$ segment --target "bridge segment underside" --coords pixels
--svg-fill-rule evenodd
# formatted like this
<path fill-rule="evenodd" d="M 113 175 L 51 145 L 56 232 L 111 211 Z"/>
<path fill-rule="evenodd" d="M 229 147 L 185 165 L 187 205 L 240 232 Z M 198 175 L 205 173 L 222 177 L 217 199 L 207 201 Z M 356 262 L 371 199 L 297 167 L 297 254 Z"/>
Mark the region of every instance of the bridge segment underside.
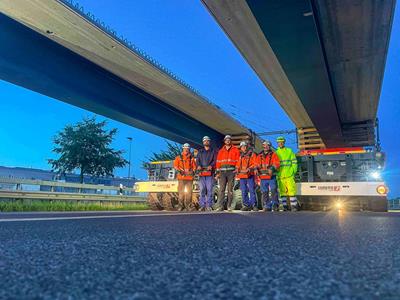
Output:
<path fill-rule="evenodd" d="M 395 4 L 395 0 L 380 1 L 368 0 L 363 1 L 355 0 L 267 0 L 263 1 L 251 0 L 232 1 L 228 0 L 202 0 L 205 5 L 247 61 L 296 125 L 298 128 L 315 127 L 327 147 L 370 145 L 374 143 L 374 128 L 389 42 Z"/>
<path fill-rule="evenodd" d="M 189 142 L 196 146 L 201 145 L 202 136 L 207 135 L 217 141 L 221 141 L 224 134 L 250 134 L 249 130 L 233 118 L 214 105 L 153 60 L 125 40 L 118 37 L 115 33 L 94 22 L 83 13 L 63 0 L 5 0 L 0 2 L 0 78 L 15 84 L 125 123 L 177 142 Z"/>

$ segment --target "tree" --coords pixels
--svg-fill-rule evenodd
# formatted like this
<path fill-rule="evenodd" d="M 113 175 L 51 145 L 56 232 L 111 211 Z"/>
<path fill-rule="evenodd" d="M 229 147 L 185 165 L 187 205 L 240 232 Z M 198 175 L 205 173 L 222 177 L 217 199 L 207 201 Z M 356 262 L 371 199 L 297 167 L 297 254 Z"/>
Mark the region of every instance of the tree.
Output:
<path fill-rule="evenodd" d="M 181 147 L 179 144 L 166 141 L 167 146 L 167 150 L 161 150 L 161 151 L 157 153 L 153 152 L 147 159 L 148 162 L 159 161 L 163 161 L 174 160 L 176 156 L 180 155 L 182 151 Z M 145 166 L 146 162 L 144 162 Z"/>
<path fill-rule="evenodd" d="M 112 149 L 110 146 L 117 132 L 116 128 L 109 130 L 105 129 L 107 121 L 97 122 L 95 116 L 90 118 L 86 118 L 74 125 L 68 125 L 54 137 L 54 144 L 56 145 L 52 151 L 60 156 L 58 159 L 49 159 L 48 161 L 52 166 L 53 171 L 63 174 L 79 169 L 80 175 L 80 182 L 83 183 L 84 175 L 99 176 L 112 176 L 115 168 L 120 167 L 124 167 L 128 162 L 122 157 L 123 151 Z"/>

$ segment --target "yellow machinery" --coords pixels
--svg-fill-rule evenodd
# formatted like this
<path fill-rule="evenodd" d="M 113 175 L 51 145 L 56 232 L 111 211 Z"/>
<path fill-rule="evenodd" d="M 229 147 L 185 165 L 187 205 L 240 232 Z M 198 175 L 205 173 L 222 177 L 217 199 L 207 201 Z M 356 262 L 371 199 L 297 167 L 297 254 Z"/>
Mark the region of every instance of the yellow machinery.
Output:
<path fill-rule="evenodd" d="M 144 164 L 147 171 L 149 181 L 139 182 L 135 183 L 134 188 L 136 192 L 148 193 L 148 203 L 152 210 L 175 210 L 178 204 L 178 182 L 176 179 L 176 172 L 173 166 L 173 161 L 156 161 Z M 199 192 L 197 180 L 195 178 L 193 185 L 192 203 L 196 206 L 198 205 Z"/>

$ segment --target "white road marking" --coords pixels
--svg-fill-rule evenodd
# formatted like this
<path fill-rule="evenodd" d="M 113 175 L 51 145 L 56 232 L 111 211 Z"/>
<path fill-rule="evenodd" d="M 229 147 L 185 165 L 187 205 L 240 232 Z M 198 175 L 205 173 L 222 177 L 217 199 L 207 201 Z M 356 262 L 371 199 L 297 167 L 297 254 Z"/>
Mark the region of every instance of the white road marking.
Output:
<path fill-rule="evenodd" d="M 22 218 L 18 218 L 0 219 L 0 222 L 16 222 L 39 221 L 48 221 L 65 220 L 69 220 L 92 219 L 96 219 L 119 218 L 123 218 L 146 217 L 150 217 L 169 216 L 173 216 L 196 215 L 201 215 L 218 214 L 217 212 L 213 212 L 191 213 L 185 213 L 179 212 L 181 213 L 164 213 L 158 214 L 150 213 L 144 214 L 110 215 L 88 216 L 74 216 L 58 217 L 54 217 Z"/>
<path fill-rule="evenodd" d="M 202 215 L 221 214 L 237 214 L 242 215 L 257 214 L 260 212 L 254 212 L 250 211 L 244 212 L 240 211 L 226 212 L 228 211 L 220 212 L 200 212 L 202 213 L 190 212 L 160 213 L 152 213 L 132 214 L 128 214 L 120 215 L 116 214 L 112 215 L 108 215 L 90 216 L 91 215 L 83 216 L 76 216 L 54 217 L 38 217 L 20 218 L 16 218 L 0 219 L 0 223 L 3 222 L 16 222 L 39 221 L 46 221 L 69 220 L 94 219 L 122 218 L 147 217 L 172 216 Z M 50 214 L 54 212 L 34 212 L 30 213 L 28 212 L 23 213 L 24 214 Z M 65 212 L 65 214 L 70 214 L 75 212 Z M 87 213 L 100 213 L 98 212 L 84 212 Z M 395 212 L 394 210 L 389 212 Z M 281 211 L 279 214 L 283 214 Z M 319 211 L 314 213 L 320 213 Z"/>

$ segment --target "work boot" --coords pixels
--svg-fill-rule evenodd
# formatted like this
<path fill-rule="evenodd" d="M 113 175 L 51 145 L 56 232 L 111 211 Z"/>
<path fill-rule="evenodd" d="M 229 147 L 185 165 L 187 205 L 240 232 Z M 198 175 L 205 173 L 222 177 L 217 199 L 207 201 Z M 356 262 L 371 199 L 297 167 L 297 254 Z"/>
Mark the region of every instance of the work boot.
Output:
<path fill-rule="evenodd" d="M 220 207 L 216 209 L 214 210 L 218 212 L 223 212 L 224 210 L 224 208 L 222 207 Z"/>
<path fill-rule="evenodd" d="M 197 210 L 201 212 L 207 211 L 206 210 L 206 208 L 205 207 L 201 207 Z"/>
<path fill-rule="evenodd" d="M 212 208 L 210 207 L 208 207 L 206 208 L 205 209 L 206 212 L 211 212 L 212 210 Z"/>
<path fill-rule="evenodd" d="M 233 209 L 232 208 L 228 208 L 228 212 L 233 212 Z"/>
<path fill-rule="evenodd" d="M 185 210 L 185 207 L 181 206 L 178 208 L 179 213 L 180 212 L 181 212 Z"/>
<path fill-rule="evenodd" d="M 244 206 L 241 208 L 241 211 L 249 211 L 250 209 L 248 207 Z"/>
<path fill-rule="evenodd" d="M 257 206 L 255 206 L 251 209 L 255 212 L 258 212 L 259 210 Z"/>
<path fill-rule="evenodd" d="M 263 208 L 262 211 L 263 212 L 265 212 L 270 211 L 266 208 Z"/>

